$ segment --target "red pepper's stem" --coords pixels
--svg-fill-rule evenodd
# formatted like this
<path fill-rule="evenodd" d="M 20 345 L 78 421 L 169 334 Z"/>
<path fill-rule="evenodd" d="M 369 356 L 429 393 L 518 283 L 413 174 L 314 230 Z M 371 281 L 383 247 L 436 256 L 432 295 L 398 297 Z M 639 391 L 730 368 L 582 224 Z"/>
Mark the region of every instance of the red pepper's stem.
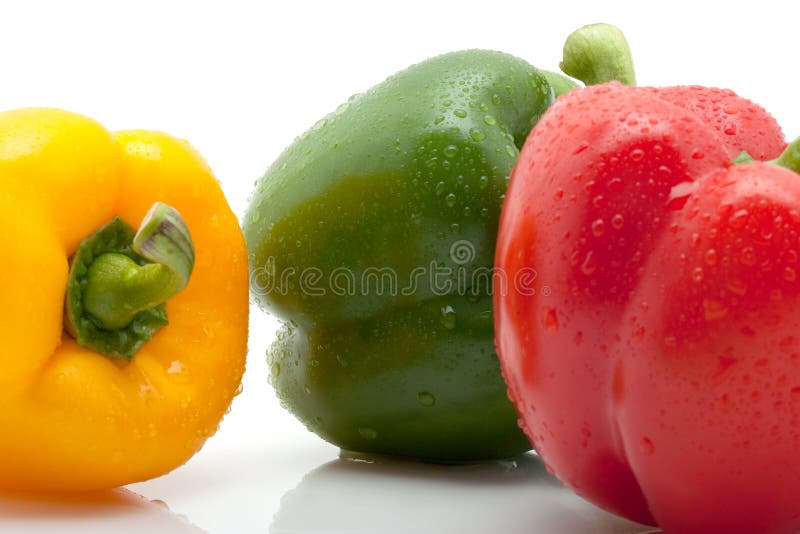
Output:
<path fill-rule="evenodd" d="M 753 157 L 746 151 L 742 151 L 733 161 L 734 165 L 740 165 L 748 163 L 751 163 L 755 161 Z"/>
<path fill-rule="evenodd" d="M 563 58 L 560 67 L 567 75 L 580 80 L 587 85 L 599 84 L 615 80 L 627 85 L 636 86 L 635 73 L 630 49 L 625 37 L 619 28 L 608 24 L 593 24 L 582 27 L 568 36 L 564 45 Z"/>
<path fill-rule="evenodd" d="M 793 142 L 789 144 L 780 156 L 774 160 L 769 162 L 791 170 L 796 173 L 800 173 L 800 138 L 796 138 Z"/>

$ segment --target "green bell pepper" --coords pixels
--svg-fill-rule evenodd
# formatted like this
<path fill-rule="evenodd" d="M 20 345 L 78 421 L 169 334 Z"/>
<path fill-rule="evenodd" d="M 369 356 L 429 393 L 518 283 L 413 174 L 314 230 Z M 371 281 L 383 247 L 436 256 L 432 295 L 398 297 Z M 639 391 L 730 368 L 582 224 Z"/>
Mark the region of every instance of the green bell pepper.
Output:
<path fill-rule="evenodd" d="M 268 355 L 272 383 L 281 402 L 313 431 L 343 449 L 417 457 L 437 461 L 456 461 L 513 456 L 531 448 L 517 424 L 517 414 L 508 399 L 495 352 L 492 313 L 492 268 L 499 214 L 510 172 L 529 130 L 553 100 L 553 89 L 541 72 L 520 59 L 498 52 L 472 50 L 446 54 L 413 66 L 350 100 L 321 120 L 283 152 L 258 183 L 243 222 L 250 255 L 252 289 L 259 306 L 287 321 Z"/>

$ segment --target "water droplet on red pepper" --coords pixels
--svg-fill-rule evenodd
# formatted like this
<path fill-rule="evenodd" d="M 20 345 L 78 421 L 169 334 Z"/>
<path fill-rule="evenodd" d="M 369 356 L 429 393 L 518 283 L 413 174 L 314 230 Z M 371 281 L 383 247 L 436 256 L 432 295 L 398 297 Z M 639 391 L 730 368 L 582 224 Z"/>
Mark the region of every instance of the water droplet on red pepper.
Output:
<path fill-rule="evenodd" d="M 553 333 L 557 332 L 559 327 L 557 312 L 554 308 L 549 308 L 546 312 L 544 318 L 544 325 L 546 330 Z"/>
<path fill-rule="evenodd" d="M 605 224 L 603 219 L 597 219 L 592 223 L 591 228 L 592 234 L 596 237 L 600 237 L 604 234 L 605 230 Z"/>
<path fill-rule="evenodd" d="M 728 290 L 736 295 L 741 296 L 745 295 L 747 291 L 747 288 L 743 281 L 739 279 L 732 279 L 728 281 L 726 286 Z"/>
<path fill-rule="evenodd" d="M 607 182 L 607 186 L 610 191 L 615 192 L 622 192 L 624 184 L 622 178 L 616 177 L 611 179 Z"/>
<path fill-rule="evenodd" d="M 756 261 L 756 257 L 754 249 L 751 247 L 746 247 L 741 251 L 740 258 L 740 262 L 746 266 L 750 266 L 754 265 Z"/>
<path fill-rule="evenodd" d="M 737 229 L 742 227 L 745 223 L 749 214 L 749 212 L 745 209 L 739 209 L 731 216 L 729 220 L 729 224 L 732 228 Z"/>
<path fill-rule="evenodd" d="M 631 151 L 629 155 L 630 159 L 635 162 L 638 162 L 643 160 L 645 154 L 643 150 L 639 148 L 636 148 Z"/>
<path fill-rule="evenodd" d="M 727 306 L 722 302 L 712 299 L 704 299 L 703 303 L 704 315 L 705 320 L 710 321 L 718 320 L 724 318 L 728 312 Z"/>
<path fill-rule="evenodd" d="M 593 255 L 593 251 L 589 251 L 586 255 L 582 264 L 581 269 L 584 274 L 588 276 L 594 273 L 597 267 L 597 262 Z"/>
<path fill-rule="evenodd" d="M 584 151 L 589 147 L 588 143 L 583 142 L 573 151 L 573 155 L 576 155 Z"/>

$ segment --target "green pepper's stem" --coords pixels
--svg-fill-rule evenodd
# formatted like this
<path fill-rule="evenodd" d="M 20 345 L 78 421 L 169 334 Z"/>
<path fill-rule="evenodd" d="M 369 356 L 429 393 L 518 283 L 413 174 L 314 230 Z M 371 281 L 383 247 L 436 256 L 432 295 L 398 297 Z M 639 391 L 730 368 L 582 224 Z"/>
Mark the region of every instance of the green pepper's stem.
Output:
<path fill-rule="evenodd" d="M 623 84 L 632 86 L 636 84 L 633 62 L 629 46 L 626 39 L 621 30 L 610 24 L 593 24 L 582 27 L 568 36 L 564 45 L 563 60 L 560 65 L 561 70 L 568 75 L 581 81 L 588 85 L 594 85 L 616 80 Z"/>
<path fill-rule="evenodd" d="M 791 170 L 796 173 L 800 173 L 800 138 L 796 138 L 793 142 L 789 144 L 779 157 L 769 162 Z"/>
<path fill-rule="evenodd" d="M 110 330 L 123 328 L 129 324 L 137 313 L 163 303 L 181 291 L 187 285 L 194 263 L 194 249 L 188 229 L 180 215 L 174 208 L 162 203 L 156 203 L 147 214 L 133 239 L 132 249 L 143 258 L 153 263 L 141 265 L 123 253 L 108 252 L 100 255 L 89 265 L 83 297 L 84 310 L 97 320 L 101 327 Z"/>
<path fill-rule="evenodd" d="M 564 75 L 552 71 L 542 70 L 541 72 L 553 89 L 555 98 L 569 92 L 573 89 L 579 87 L 578 83 Z"/>

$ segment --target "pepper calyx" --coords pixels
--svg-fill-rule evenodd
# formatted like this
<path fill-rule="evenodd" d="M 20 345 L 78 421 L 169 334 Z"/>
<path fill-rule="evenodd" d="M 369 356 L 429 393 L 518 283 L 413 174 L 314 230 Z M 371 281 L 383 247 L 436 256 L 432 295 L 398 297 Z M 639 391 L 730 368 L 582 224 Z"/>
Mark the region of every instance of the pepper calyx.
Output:
<path fill-rule="evenodd" d="M 775 159 L 770 161 L 770 163 L 780 166 L 793 171 L 796 173 L 800 173 L 800 137 L 788 144 L 784 151 Z"/>
<path fill-rule="evenodd" d="M 181 291 L 188 283 L 194 263 L 194 247 L 186 224 L 174 208 L 160 202 L 155 204 L 144 218 L 138 232 L 117 217 L 81 242 L 71 261 L 65 303 L 65 328 L 79 344 L 108 356 L 129 360 L 157 331 L 168 323 L 165 302 Z"/>

